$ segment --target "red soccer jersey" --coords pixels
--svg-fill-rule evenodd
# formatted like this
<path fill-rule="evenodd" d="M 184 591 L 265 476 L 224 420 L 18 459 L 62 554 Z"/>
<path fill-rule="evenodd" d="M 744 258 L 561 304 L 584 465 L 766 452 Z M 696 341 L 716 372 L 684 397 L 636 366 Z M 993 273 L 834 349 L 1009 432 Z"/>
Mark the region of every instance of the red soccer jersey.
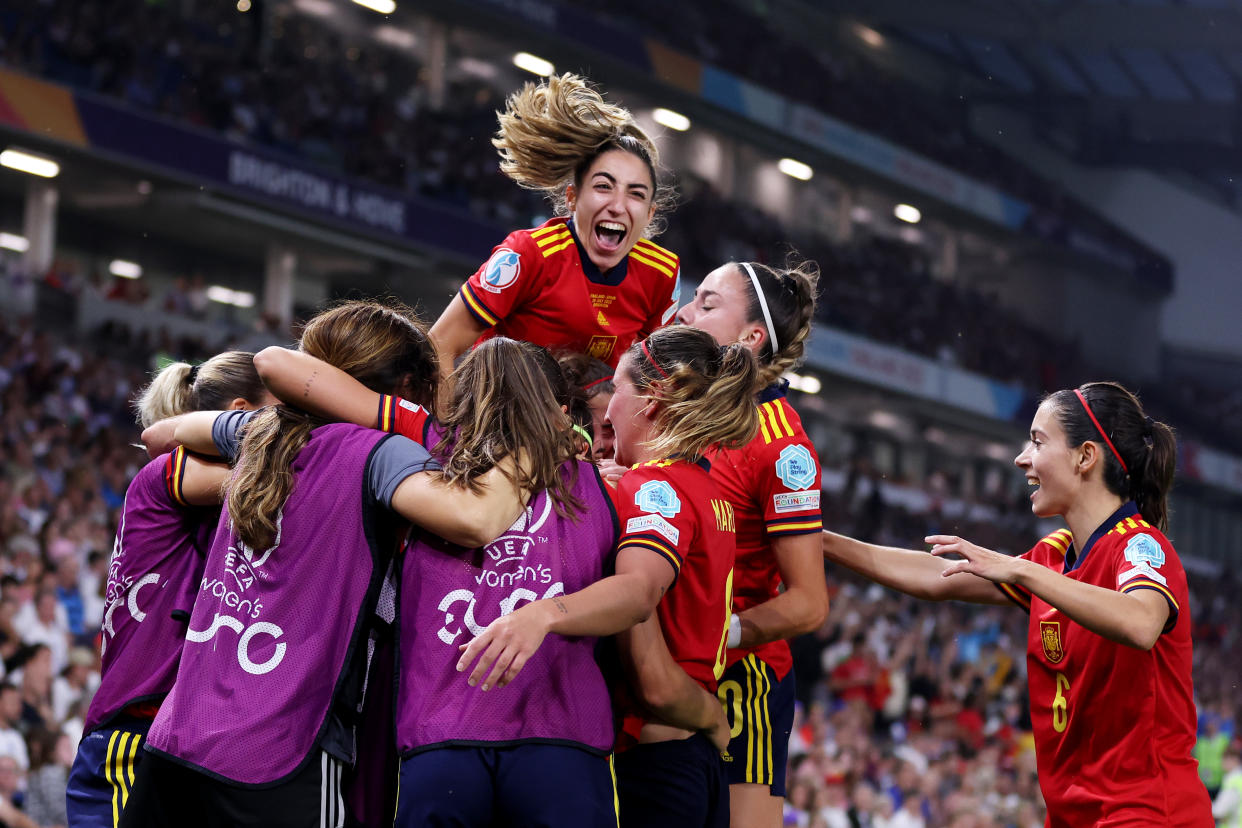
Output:
<path fill-rule="evenodd" d="M 434 445 L 428 445 L 429 428 L 436 422 L 431 413 L 426 409 L 401 397 L 390 395 L 381 395 L 377 421 L 379 430 L 404 436 L 429 449 Z"/>
<path fill-rule="evenodd" d="M 1076 556 L 1071 533 L 1064 529 L 1047 536 L 1023 557 L 1085 583 L 1126 593 L 1146 589 L 1158 591 L 1170 603 L 1169 623 L 1151 652 L 1115 643 L 1087 630 L 1038 597 L 1019 587 L 1002 585 L 1003 592 L 1030 612 L 1027 661 L 1038 774 L 1051 828 L 1080 828 L 1099 825 L 1211 827 L 1210 803 L 1191 754 L 1196 737 L 1196 716 L 1191 675 L 1192 650 L 1186 576 L 1175 550 L 1164 535 L 1141 518 L 1133 503 L 1127 503 L 1095 532 Z"/>
<path fill-rule="evenodd" d="M 725 641 L 731 609 L 732 569 L 734 561 L 734 512 L 709 473 L 708 461 L 661 460 L 643 464 L 624 474 L 613 492 L 622 531 L 617 553 L 628 547 L 640 547 L 662 555 L 676 571 L 676 579 L 656 608 L 672 658 L 703 687 L 713 693 L 725 668 Z M 624 716 L 622 731 L 636 737 L 644 718 L 627 699 L 618 701 Z"/>
<path fill-rule="evenodd" d="M 559 216 L 534 229 L 512 232 L 462 288 L 460 296 L 474 318 L 491 329 L 479 341 L 498 334 L 548 347 L 584 352 L 615 367 L 621 355 L 632 344 L 671 320 L 679 299 L 679 257 L 649 241 L 641 239 L 623 261 L 605 275 L 582 252 L 571 221 Z"/>
<path fill-rule="evenodd" d="M 711 473 L 726 498 L 732 503 L 737 526 L 736 559 L 734 566 L 734 611 L 738 613 L 776 597 L 782 579 L 770 545 L 772 537 L 820 532 L 823 526 L 820 505 L 821 474 L 815 450 L 802 427 L 800 419 L 786 398 L 783 384 L 766 389 L 759 397 L 760 428 L 749 444 L 738 449 L 719 450 L 711 455 Z M 793 665 L 788 642 L 780 639 L 751 649 L 729 649 L 726 662 L 730 666 L 753 652 L 774 669 L 778 679 L 783 679 Z"/>

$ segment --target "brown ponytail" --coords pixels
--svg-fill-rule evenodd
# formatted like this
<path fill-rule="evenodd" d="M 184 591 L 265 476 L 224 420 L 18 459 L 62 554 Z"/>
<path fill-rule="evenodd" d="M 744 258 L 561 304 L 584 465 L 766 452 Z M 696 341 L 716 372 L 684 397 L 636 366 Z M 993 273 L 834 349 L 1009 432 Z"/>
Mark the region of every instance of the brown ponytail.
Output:
<path fill-rule="evenodd" d="M 352 300 L 317 315 L 303 328 L 301 350 L 344 371 L 377 393 L 397 393 L 403 386 L 414 403 L 433 408 L 438 364 L 424 324 L 407 307 Z M 225 501 L 235 534 L 254 550 L 268 549 L 274 541 L 280 512 L 293 488 L 292 462 L 309 440 L 313 429 L 326 422 L 297 409 L 281 405 L 257 415 L 247 428 Z"/>
<path fill-rule="evenodd" d="M 754 355 L 741 343 L 720 347 L 709 334 L 694 327 L 670 326 L 655 331 L 646 340 L 631 347 L 627 353 L 630 358 L 630 379 L 647 397 L 660 403 L 655 416 L 655 436 L 648 447 L 661 458 L 676 455 L 697 459 L 715 444 L 730 449 L 743 445 L 752 439 L 758 427 L 758 417 L 754 397 L 760 388 L 759 371 Z"/>

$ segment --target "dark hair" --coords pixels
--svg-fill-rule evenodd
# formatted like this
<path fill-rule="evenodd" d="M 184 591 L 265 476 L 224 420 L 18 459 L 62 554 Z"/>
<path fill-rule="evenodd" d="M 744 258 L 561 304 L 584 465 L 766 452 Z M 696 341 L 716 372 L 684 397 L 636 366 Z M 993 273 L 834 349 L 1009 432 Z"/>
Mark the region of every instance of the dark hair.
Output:
<path fill-rule="evenodd" d="M 558 405 L 563 406 L 572 425 L 582 429 L 589 436 L 588 441 L 593 440 L 592 418 L 586 395 L 581 387 L 573 381 L 558 359 L 546 347 L 536 346 L 538 351 L 534 355 Z"/>
<path fill-rule="evenodd" d="M 758 355 L 763 386 L 769 385 L 800 363 L 804 356 L 806 342 L 811 332 L 815 307 L 819 270 L 815 262 L 807 260 L 796 264 L 791 261 L 786 268 L 776 268 L 755 262 L 732 264 L 742 281 L 750 300 L 746 314 L 748 323 L 764 323 L 768 338 Z M 771 317 L 779 349 L 774 350 L 760 301 L 746 267 L 754 272 Z"/>
<path fill-rule="evenodd" d="M 585 353 L 577 352 L 558 354 L 558 362 L 568 381 L 580 389 L 584 398 L 588 400 L 602 393 L 615 394 L 615 384 L 613 383 L 614 369 L 606 363 Z"/>
<path fill-rule="evenodd" d="M 758 428 L 758 416 L 754 398 L 760 387 L 758 366 L 751 351 L 740 343 L 720 347 L 706 331 L 686 326 L 668 326 L 653 332 L 647 339 L 632 346 L 625 354 L 630 357 L 629 378 L 639 392 L 660 403 L 654 422 L 655 432 L 649 448 L 660 457 L 683 456 L 696 459 L 712 446 L 739 447 L 752 439 Z"/>
<path fill-rule="evenodd" d="M 1138 397 L 1116 382 L 1090 382 L 1079 387 L 1099 425 L 1098 429 L 1073 390 L 1059 390 L 1044 399 L 1050 404 L 1071 448 L 1093 441 L 1099 445 L 1103 458 L 1103 480 L 1108 490 L 1124 499 L 1133 500 L 1145 520 L 1163 531 L 1167 529 L 1168 499 L 1176 466 L 1176 439 L 1172 427 L 1146 416 Z M 1111 441 L 1124 466 L 1107 442 Z"/>

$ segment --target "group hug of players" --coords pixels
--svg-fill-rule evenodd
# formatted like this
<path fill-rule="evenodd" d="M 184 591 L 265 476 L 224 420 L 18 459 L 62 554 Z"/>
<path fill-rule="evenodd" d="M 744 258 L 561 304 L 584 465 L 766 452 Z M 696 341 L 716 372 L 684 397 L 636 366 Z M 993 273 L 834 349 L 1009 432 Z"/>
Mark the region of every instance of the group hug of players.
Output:
<path fill-rule="evenodd" d="M 1052 826 L 1211 826 L 1209 803 L 1190 754 L 1195 732 L 1186 577 L 1163 530 L 1176 450 L 1171 429 L 1146 417 L 1133 394 L 1110 382 L 1053 393 L 1041 403 L 1017 464 L 1034 485 L 1033 512 L 1067 523 L 1017 559 L 945 535 L 927 538 L 931 552 L 878 547 L 821 530 L 819 463 L 780 378 L 802 358 L 815 304 L 816 270 L 728 262 L 710 273 L 680 309 L 678 257 L 648 240 L 667 205 L 654 144 L 630 116 L 573 75 L 529 85 L 508 100 L 494 142 L 507 175 L 556 199 L 558 217 L 506 237 L 429 330 L 407 309 L 373 302 L 344 302 L 309 320 L 297 348 L 221 354 L 200 365 L 163 368 L 137 404 L 153 459 L 130 483 L 111 561 L 103 635 L 103 675 L 68 782 L 70 826 L 347 826 L 518 826 L 780 826 L 795 686 L 787 639 L 820 626 L 828 612 L 824 559 L 921 598 L 1016 604 L 1029 613 L 1028 668 L 1040 781 Z"/>

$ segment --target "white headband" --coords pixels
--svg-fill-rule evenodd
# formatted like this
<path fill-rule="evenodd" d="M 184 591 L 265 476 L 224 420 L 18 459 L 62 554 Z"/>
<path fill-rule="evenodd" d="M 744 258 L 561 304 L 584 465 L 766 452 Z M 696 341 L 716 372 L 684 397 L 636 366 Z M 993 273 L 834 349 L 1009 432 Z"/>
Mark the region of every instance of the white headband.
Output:
<path fill-rule="evenodd" d="M 752 266 L 748 263 L 743 262 L 741 265 L 749 275 L 761 308 L 766 323 L 773 354 L 779 350 L 779 344 L 775 333 L 773 321 L 764 295 Z"/>

